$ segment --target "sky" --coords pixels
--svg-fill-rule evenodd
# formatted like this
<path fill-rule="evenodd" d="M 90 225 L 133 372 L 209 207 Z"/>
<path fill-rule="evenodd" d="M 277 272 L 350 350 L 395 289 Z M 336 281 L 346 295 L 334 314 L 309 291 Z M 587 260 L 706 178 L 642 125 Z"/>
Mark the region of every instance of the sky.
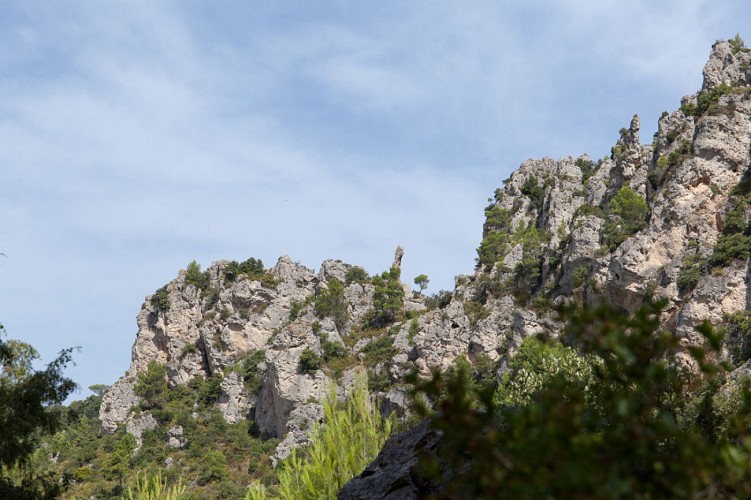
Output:
<path fill-rule="evenodd" d="M 217 259 L 261 258 L 269 268 L 284 254 L 316 271 L 324 259 L 341 259 L 376 274 L 389 267 L 397 244 L 405 248 L 402 277 L 406 283 L 422 272 L 431 278 L 427 293 L 453 288 L 453 276 L 471 273 L 482 231 L 483 209 L 496 188 L 527 158 L 578 156 L 604 157 L 635 113 L 641 116 L 643 142 L 650 140 L 661 111 L 677 109 L 681 96 L 698 91 L 711 44 L 738 34 L 751 41 L 751 5 L 743 0 L 589 1 L 560 0 L 494 1 L 192 1 L 8 1 L 0 5 L 0 248 L 0 317 L 9 335 L 34 345 L 47 363 L 64 347 L 80 347 L 66 373 L 82 387 L 74 398 L 87 397 L 90 384 L 111 384 L 127 370 L 137 329 L 135 319 L 143 300 L 195 259 L 205 267 Z"/>

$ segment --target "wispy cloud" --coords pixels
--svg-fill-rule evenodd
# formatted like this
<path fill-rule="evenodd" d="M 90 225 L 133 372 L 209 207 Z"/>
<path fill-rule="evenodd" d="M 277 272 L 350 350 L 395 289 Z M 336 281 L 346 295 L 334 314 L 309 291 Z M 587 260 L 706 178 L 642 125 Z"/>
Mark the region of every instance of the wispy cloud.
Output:
<path fill-rule="evenodd" d="M 269 264 L 285 253 L 313 268 L 326 258 L 342 258 L 377 272 L 389 265 L 395 244 L 405 245 L 405 279 L 427 272 L 434 288 L 451 288 L 454 273 L 470 272 L 481 233 L 482 207 L 497 185 L 527 156 L 604 153 L 634 111 L 656 115 L 696 86 L 711 42 L 746 28 L 732 24 L 748 18 L 749 9 L 739 2 L 587 3 L 573 1 L 555 2 L 425 2 L 334 3 L 321 8 L 304 1 L 293 7 L 252 3 L 205 10 L 181 3 L 20 3 L 9 6 L 0 20 L 0 219 L 4 239 L 0 250 L 9 255 L 0 265 L 0 318 L 12 332 L 39 347 L 46 358 L 65 345 L 83 345 L 84 351 L 72 375 L 84 385 L 113 381 L 126 367 L 135 327 L 133 319 L 143 298 L 195 258 L 207 265 L 212 259 L 260 257 Z"/>

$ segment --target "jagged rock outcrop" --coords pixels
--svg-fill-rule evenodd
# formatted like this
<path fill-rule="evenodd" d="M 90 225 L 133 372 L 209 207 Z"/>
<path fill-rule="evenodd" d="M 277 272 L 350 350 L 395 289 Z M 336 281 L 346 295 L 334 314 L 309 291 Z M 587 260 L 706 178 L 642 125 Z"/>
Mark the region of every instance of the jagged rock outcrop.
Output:
<path fill-rule="evenodd" d="M 99 413 L 104 432 L 114 432 L 120 424 L 129 419 L 140 400 L 136 393 L 136 380 L 155 362 L 166 367 L 167 381 L 171 388 L 197 378 L 221 377 L 220 392 L 216 404 L 227 422 L 234 423 L 250 418 L 254 419 L 261 435 L 283 438 L 278 458 L 284 458 L 294 446 L 306 441 L 311 421 L 320 419 L 322 399 L 334 381 L 323 369 L 306 372 L 300 370 L 301 357 L 307 352 L 318 358 L 324 356 L 323 343 L 344 347 L 341 335 L 346 334 L 373 309 L 374 286 L 366 280 L 348 281 L 347 274 L 352 266 L 336 260 L 324 261 L 318 274 L 283 256 L 272 269 L 250 275 L 236 272 L 237 263 L 217 261 L 204 272 L 189 276 L 190 271 L 182 270 L 177 277 L 154 295 L 147 297 L 137 318 L 139 329 L 132 351 L 132 362 L 127 374 L 110 387 L 103 397 Z M 326 292 L 333 281 L 341 286 L 341 304 L 347 323 L 338 325 L 330 316 L 315 314 L 315 297 Z M 244 363 L 254 355 L 258 358 L 251 373 L 242 373 Z M 421 299 L 410 299 L 410 308 L 417 311 L 421 308 Z M 257 383 L 248 386 L 249 377 Z"/>
<path fill-rule="evenodd" d="M 227 422 L 231 424 L 239 422 L 248 418 L 255 405 L 255 399 L 245 390 L 244 383 L 241 376 L 237 372 L 232 372 L 223 378 L 220 386 L 221 390 L 221 394 L 216 404 Z"/>

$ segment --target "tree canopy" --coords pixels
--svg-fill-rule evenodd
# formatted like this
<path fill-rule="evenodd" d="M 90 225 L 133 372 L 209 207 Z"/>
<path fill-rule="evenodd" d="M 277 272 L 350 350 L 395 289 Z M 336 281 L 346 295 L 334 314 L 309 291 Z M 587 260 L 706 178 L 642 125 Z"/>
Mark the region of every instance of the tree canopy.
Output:
<path fill-rule="evenodd" d="M 31 363 L 40 356 L 33 347 L 23 342 L 3 339 L 4 328 L 0 325 L 0 405 L 0 498 L 50 498 L 59 494 L 60 484 L 52 477 L 44 475 L 39 476 L 28 466 L 28 459 L 38 445 L 40 433 L 54 433 L 64 424 L 60 414 L 52 406 L 61 404 L 77 387 L 73 381 L 63 376 L 63 371 L 72 360 L 72 348 L 63 350 L 44 370 L 34 370 Z"/>

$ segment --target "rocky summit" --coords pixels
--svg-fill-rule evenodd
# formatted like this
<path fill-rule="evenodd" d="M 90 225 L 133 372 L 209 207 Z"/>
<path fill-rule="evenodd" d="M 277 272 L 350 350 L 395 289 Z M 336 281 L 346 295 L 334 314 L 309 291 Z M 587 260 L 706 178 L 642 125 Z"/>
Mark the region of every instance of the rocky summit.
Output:
<path fill-rule="evenodd" d="M 226 421 L 254 420 L 260 433 L 281 439 L 274 460 L 288 456 L 291 449 L 307 441 L 310 424 L 322 418 L 321 400 L 334 383 L 341 391 L 352 384 L 356 370 L 367 370 L 371 389 L 380 395 L 382 413 L 407 413 L 404 376 L 412 370 L 423 376 L 452 365 L 458 357 L 493 366 L 499 376 L 524 338 L 541 332 L 555 337 L 562 331 L 554 307 L 572 300 L 583 304 L 609 303 L 632 312 L 649 296 L 669 301 L 660 321 L 688 347 L 700 342 L 694 327 L 705 319 L 728 330 L 724 353 L 739 371 L 747 371 L 750 342 L 734 325 L 749 308 L 751 280 L 748 265 L 751 249 L 748 200 L 751 193 L 751 51 L 735 43 L 722 41 L 713 45 L 700 91 L 681 100 L 680 109 L 662 114 L 654 138 L 642 144 L 639 116 L 634 116 L 607 156 L 527 160 L 499 187 L 488 205 L 474 274 L 457 277 L 454 291 L 427 296 L 400 282 L 400 248 L 391 269 L 370 278 L 362 268 L 336 260 L 324 261 L 317 273 L 283 256 L 270 270 L 254 259 L 241 263 L 218 260 L 202 272 L 195 262 L 142 304 L 130 370 L 104 394 L 100 411 L 101 429 L 111 433 L 124 423 L 134 437 L 156 423 L 147 412 L 136 411 L 138 378 L 154 363 L 165 366 L 170 387 L 214 377 L 221 388 L 217 404 Z M 419 487 L 408 480 L 416 448 L 436 440 L 415 437 L 414 432 L 432 433 L 424 426 L 389 441 L 382 455 L 341 493 L 346 497 L 399 491 L 400 498 L 419 494 Z M 168 434 L 179 442 L 177 428 Z M 692 359 L 678 356 L 689 368 Z"/>

